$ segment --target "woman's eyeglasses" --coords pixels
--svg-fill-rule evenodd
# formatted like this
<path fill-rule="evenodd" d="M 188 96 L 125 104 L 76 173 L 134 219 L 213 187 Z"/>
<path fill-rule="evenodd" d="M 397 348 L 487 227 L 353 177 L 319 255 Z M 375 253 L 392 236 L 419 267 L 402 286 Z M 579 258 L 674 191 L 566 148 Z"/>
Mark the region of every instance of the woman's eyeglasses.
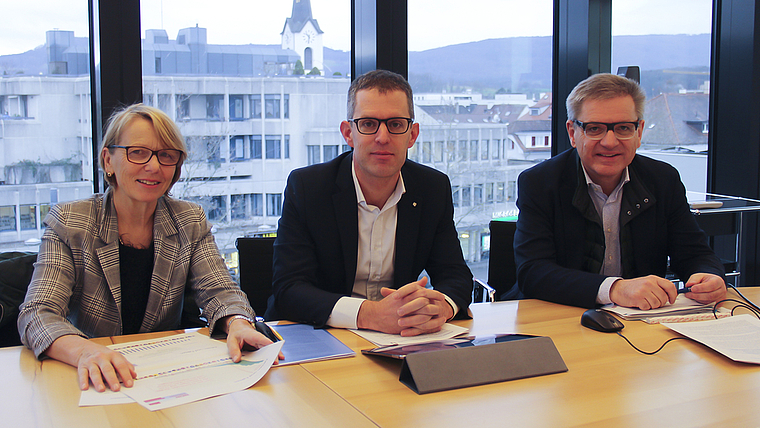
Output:
<path fill-rule="evenodd" d="M 183 152 L 176 149 L 170 149 L 152 150 L 148 148 L 139 146 L 125 146 L 113 145 L 108 148 L 122 148 L 126 150 L 127 160 L 132 163 L 137 164 L 145 164 L 149 162 L 154 155 L 155 155 L 159 163 L 164 166 L 175 166 L 178 164 L 182 157 Z"/>

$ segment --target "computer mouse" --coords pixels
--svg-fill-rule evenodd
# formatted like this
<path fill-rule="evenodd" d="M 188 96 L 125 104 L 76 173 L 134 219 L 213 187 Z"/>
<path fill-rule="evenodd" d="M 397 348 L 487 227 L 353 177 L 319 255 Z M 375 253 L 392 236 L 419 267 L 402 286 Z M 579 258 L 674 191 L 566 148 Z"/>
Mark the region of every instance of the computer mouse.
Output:
<path fill-rule="evenodd" d="M 616 332 L 622 330 L 624 326 L 615 316 L 601 309 L 591 309 L 584 312 L 581 318 L 581 325 L 594 330 L 604 332 Z"/>

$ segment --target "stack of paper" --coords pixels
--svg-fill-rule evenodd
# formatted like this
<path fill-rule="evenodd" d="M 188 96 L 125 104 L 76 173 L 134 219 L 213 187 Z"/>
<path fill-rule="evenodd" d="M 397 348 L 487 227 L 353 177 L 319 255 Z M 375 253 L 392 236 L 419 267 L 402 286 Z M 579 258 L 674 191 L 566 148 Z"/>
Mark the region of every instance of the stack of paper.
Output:
<path fill-rule="evenodd" d="M 679 294 L 675 302 L 656 309 L 644 310 L 633 308 L 624 307 L 612 304 L 603 306 L 602 309 L 612 312 L 627 320 L 640 320 L 655 317 L 707 313 L 712 313 L 713 309 L 713 304 L 702 304 L 694 300 L 687 298 L 684 294 Z"/>
<path fill-rule="evenodd" d="M 461 335 L 468 332 L 467 328 L 462 327 L 448 323 L 445 323 L 440 331 L 426 334 L 422 334 L 415 336 L 403 337 L 399 334 L 393 334 L 385 333 L 369 330 L 349 330 L 354 333 L 371 342 L 378 346 L 403 345 L 407 345 L 445 340 Z"/>

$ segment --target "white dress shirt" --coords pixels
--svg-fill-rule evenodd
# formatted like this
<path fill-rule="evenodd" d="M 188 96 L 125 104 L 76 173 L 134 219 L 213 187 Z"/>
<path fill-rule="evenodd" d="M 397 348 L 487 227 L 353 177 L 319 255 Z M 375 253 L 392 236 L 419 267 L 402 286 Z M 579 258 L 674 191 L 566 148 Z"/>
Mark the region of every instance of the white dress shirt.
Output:
<path fill-rule="evenodd" d="M 605 250 L 604 261 L 600 273 L 609 276 L 601 283 L 596 299 L 597 303 L 604 304 L 612 303 L 609 294 L 612 284 L 622 278 L 622 269 L 620 237 L 620 224 L 619 219 L 622 200 L 622 192 L 624 184 L 630 181 L 629 172 L 626 166 L 620 181 L 614 190 L 608 196 L 603 192 L 602 188 L 591 180 L 584 166 L 583 170 L 588 186 L 588 192 L 602 221 L 605 238 Z"/>
<path fill-rule="evenodd" d="M 351 297 L 345 296 L 339 299 L 326 323 L 332 327 L 356 329 L 359 310 L 365 299 L 376 301 L 383 298 L 380 292 L 381 287 L 392 288 L 394 280 L 395 253 L 398 210 L 398 203 L 405 192 L 404 180 L 400 173 L 395 189 L 382 208 L 368 204 L 356 176 L 354 161 L 352 161 L 352 175 L 356 192 L 358 212 L 358 245 L 356 275 Z M 451 299 L 444 295 L 456 315 L 458 308 Z"/>

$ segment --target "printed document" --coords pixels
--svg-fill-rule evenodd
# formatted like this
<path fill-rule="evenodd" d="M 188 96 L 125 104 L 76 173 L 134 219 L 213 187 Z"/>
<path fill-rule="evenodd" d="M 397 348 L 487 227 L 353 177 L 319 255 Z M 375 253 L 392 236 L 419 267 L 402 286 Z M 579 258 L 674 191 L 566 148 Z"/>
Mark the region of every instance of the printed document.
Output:
<path fill-rule="evenodd" d="M 379 346 L 400 345 L 406 345 L 444 340 L 452 338 L 468 332 L 468 329 L 448 323 L 445 323 L 440 331 L 433 333 L 423 334 L 415 336 L 404 337 L 399 334 L 393 334 L 385 333 L 369 330 L 352 329 L 350 331 Z"/>
<path fill-rule="evenodd" d="M 163 409 L 219 395 L 230 393 L 246 389 L 254 384 L 265 375 L 279 354 L 284 341 L 279 341 L 253 352 L 243 352 L 242 362 L 234 363 L 229 357 L 226 343 L 195 332 L 141 341 L 110 345 L 108 347 L 121 353 L 135 366 L 137 377 L 132 388 L 122 387 L 120 392 L 111 392 L 99 393 L 91 387 L 80 395 L 80 406 L 115 404 L 127 402 L 137 402 L 151 411 Z"/>
<path fill-rule="evenodd" d="M 679 294 L 676 300 L 673 304 L 666 304 L 659 308 L 644 310 L 620 306 L 613 304 L 609 304 L 602 307 L 602 309 L 617 314 L 626 320 L 639 320 L 653 317 L 679 315 L 702 313 L 712 313 L 713 309 L 713 305 L 709 304 L 702 304 L 681 294 Z"/>
<path fill-rule="evenodd" d="M 662 323 L 668 328 L 707 346 L 735 361 L 756 364 L 760 364 L 760 320 L 749 313 L 715 320 L 684 323 Z"/>

